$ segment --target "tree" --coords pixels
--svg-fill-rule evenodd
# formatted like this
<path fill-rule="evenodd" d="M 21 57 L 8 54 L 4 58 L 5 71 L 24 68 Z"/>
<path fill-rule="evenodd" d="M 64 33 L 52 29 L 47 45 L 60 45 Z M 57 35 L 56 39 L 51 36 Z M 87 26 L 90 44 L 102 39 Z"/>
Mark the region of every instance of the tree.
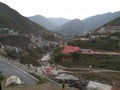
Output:
<path fill-rule="evenodd" d="M 2 90 L 2 87 L 1 82 L 4 78 L 4 75 L 3 77 L 1 70 L 0 73 L 0 90 Z"/>
<path fill-rule="evenodd" d="M 23 53 L 20 57 L 20 63 L 27 64 L 28 64 L 28 68 L 31 63 L 33 65 L 36 66 L 36 70 L 37 70 L 37 66 L 40 66 L 39 62 L 38 61 L 38 60 L 41 56 L 39 54 L 32 50 L 29 50 L 28 53 Z"/>
<path fill-rule="evenodd" d="M 0 72 L 0 81 L 4 79 L 4 75 L 3 77 L 1 70 Z"/>
<path fill-rule="evenodd" d="M 80 55 L 79 52 L 75 52 L 71 53 L 71 54 L 73 58 L 73 59 L 77 60 L 80 59 Z"/>

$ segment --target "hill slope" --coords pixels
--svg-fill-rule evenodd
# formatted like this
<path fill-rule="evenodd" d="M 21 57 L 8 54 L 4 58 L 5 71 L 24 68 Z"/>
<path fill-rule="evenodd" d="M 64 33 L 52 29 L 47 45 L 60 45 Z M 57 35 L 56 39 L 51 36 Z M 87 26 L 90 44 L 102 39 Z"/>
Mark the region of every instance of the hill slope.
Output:
<path fill-rule="evenodd" d="M 117 18 L 113 20 L 112 20 L 101 27 L 98 29 L 94 31 L 97 33 L 107 33 L 105 34 L 114 33 L 112 34 L 120 32 L 120 17 L 119 17 Z"/>
<path fill-rule="evenodd" d="M 28 17 L 29 19 L 38 24 L 41 25 L 46 28 L 50 30 L 52 30 L 58 26 L 56 25 L 48 19 L 47 18 L 40 15 L 36 15 L 34 16 Z"/>
<path fill-rule="evenodd" d="M 56 31 L 57 31 L 63 34 L 74 35 L 74 34 L 83 33 L 85 30 L 84 25 L 79 19 L 76 19 L 72 20 L 67 23 L 66 23 L 63 25 L 57 28 L 56 27 Z"/>
<path fill-rule="evenodd" d="M 86 30 L 95 30 L 99 28 L 105 24 L 118 17 L 120 17 L 120 12 L 116 12 L 114 13 L 107 13 L 103 14 L 90 17 L 83 20 L 82 21 L 85 25 L 86 26 Z"/>
<path fill-rule="evenodd" d="M 34 33 L 34 34 L 39 32 L 44 33 L 48 30 L 44 30 L 46 29 L 44 28 L 43 27 L 36 24 L 25 17 L 19 14 L 19 13 L 8 6 L 0 2 L 0 27 L 6 27 L 7 28 L 14 29 L 21 32 L 22 33 L 26 33 L 24 34 L 30 33 Z"/>
<path fill-rule="evenodd" d="M 106 25 L 119 25 L 120 27 L 120 17 L 117 18 L 107 23 Z"/>

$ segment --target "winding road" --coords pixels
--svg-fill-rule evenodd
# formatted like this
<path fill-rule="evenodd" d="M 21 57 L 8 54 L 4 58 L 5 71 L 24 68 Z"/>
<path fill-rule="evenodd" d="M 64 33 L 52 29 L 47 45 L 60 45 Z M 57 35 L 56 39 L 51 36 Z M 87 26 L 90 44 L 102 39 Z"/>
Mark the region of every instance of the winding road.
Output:
<path fill-rule="evenodd" d="M 31 76 L 31 75 L 20 69 L 15 66 L 12 65 L 8 63 L 1 60 L 0 61 L 0 71 L 2 71 L 5 76 L 9 76 L 14 75 L 18 76 L 22 81 L 23 82 L 28 85 L 34 85 L 36 83 L 35 78 Z"/>

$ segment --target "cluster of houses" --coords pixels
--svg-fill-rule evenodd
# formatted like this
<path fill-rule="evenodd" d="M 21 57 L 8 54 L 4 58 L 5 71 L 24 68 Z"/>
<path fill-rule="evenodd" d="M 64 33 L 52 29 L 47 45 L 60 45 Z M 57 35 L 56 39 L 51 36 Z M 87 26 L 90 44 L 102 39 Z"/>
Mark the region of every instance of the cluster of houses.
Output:
<path fill-rule="evenodd" d="M 76 37 L 74 37 L 75 39 L 80 40 L 87 41 L 85 40 L 97 39 L 107 37 L 111 34 L 113 33 L 120 32 L 120 25 L 107 25 L 105 26 L 100 28 L 94 32 L 89 32 L 86 34 L 80 34 Z M 118 36 L 111 36 L 111 39 L 120 39 L 120 37 Z"/>
<path fill-rule="evenodd" d="M 91 37 L 92 35 L 92 38 L 96 38 L 105 37 L 109 36 L 109 34 L 116 33 L 116 32 L 120 32 L 120 25 L 107 25 L 97 30 L 96 31 L 96 32 L 89 36 Z M 118 38 L 118 36 L 114 36 L 117 38 Z M 112 39 L 112 38 L 111 37 L 111 39 Z"/>
<path fill-rule="evenodd" d="M 97 30 L 98 33 L 111 33 L 120 32 L 120 26 L 118 25 L 107 25 Z"/>
<path fill-rule="evenodd" d="M 6 28 L 2 28 L 1 26 L 0 31 L 0 35 L 5 37 L 8 36 L 12 36 L 10 35 L 17 36 L 23 36 L 29 38 L 30 38 L 31 42 L 32 43 L 29 43 L 28 47 L 31 48 L 42 47 L 40 48 L 47 47 L 54 47 L 58 45 L 58 42 L 51 41 L 43 39 L 43 38 L 42 34 L 37 35 L 31 34 L 25 34 L 27 35 L 20 34 L 20 32 L 12 29 Z M 40 32 L 39 31 L 39 33 L 40 33 Z"/>

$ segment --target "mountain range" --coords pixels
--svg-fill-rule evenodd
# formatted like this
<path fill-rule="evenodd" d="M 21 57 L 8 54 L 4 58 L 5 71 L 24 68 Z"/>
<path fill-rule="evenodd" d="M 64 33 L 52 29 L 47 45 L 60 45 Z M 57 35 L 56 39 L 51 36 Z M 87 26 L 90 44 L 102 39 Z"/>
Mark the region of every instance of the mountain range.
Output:
<path fill-rule="evenodd" d="M 43 16 L 39 15 L 35 15 L 35 16 L 28 17 L 30 20 L 34 22 L 39 24 L 40 25 L 41 25 L 46 28 L 46 29 L 51 30 L 55 29 L 57 26 L 56 24 L 50 21 L 50 20 Z"/>
<path fill-rule="evenodd" d="M 76 22 L 79 21 L 75 19 L 73 20 L 62 18 L 47 18 L 45 19 L 49 20 L 57 26 L 53 28 L 53 31 L 56 31 L 63 34 L 69 34 L 67 35 L 73 34 L 77 34 L 85 32 L 92 30 L 95 30 L 101 27 L 105 24 L 116 18 L 120 17 L 120 12 L 116 12 L 112 13 L 108 12 L 110 13 L 99 14 L 99 15 L 92 16 L 80 21 L 79 19 L 80 22 Z M 41 22 L 43 21 L 41 20 L 40 20 Z M 35 22 L 37 23 L 36 20 Z"/>
<path fill-rule="evenodd" d="M 100 15 L 96 15 L 91 17 L 89 17 L 83 20 L 75 19 L 72 20 L 63 18 L 47 18 L 43 16 L 39 15 L 34 16 L 30 17 L 27 17 L 29 18 L 23 16 L 16 11 L 5 4 L 4 4 L 0 2 L 0 27 L 3 27 L 12 29 L 17 30 L 22 33 L 28 34 L 29 33 L 38 34 L 38 32 L 41 33 L 51 32 L 47 30 L 53 30 L 53 31 L 68 35 L 78 34 L 81 33 L 91 30 L 95 30 L 101 27 L 112 20 L 116 19 L 116 18 L 120 17 L 120 12 L 109 13 L 105 13 Z"/>
<path fill-rule="evenodd" d="M 111 12 L 107 13 L 106 13 L 98 15 L 97 15 L 90 17 L 87 18 L 81 21 L 84 23 L 84 24 L 86 28 L 86 30 L 95 30 L 99 28 L 105 24 L 111 21 L 112 20 L 116 19 L 116 18 L 120 17 L 120 11 L 119 12 L 109 13 Z"/>
<path fill-rule="evenodd" d="M 50 30 L 54 31 L 54 29 L 68 22 L 69 21 L 71 21 L 69 19 L 59 18 L 47 18 L 41 15 L 37 15 L 29 17 L 28 17 L 30 20 L 40 25 L 41 25 L 47 29 Z"/>

